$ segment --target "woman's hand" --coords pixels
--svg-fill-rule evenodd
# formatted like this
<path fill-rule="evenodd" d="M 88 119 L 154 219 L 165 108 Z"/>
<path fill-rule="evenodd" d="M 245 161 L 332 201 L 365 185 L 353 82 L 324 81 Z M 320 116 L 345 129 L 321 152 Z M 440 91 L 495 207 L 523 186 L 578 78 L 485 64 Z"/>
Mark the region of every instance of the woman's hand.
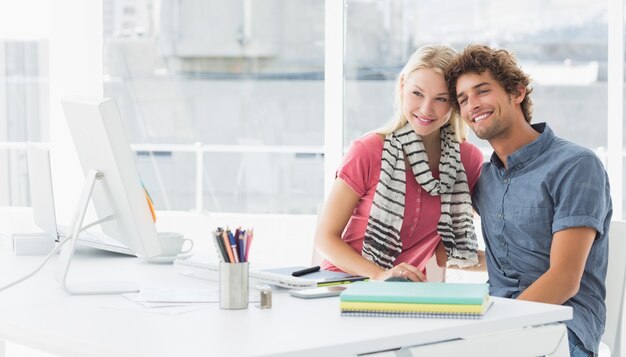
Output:
<path fill-rule="evenodd" d="M 395 277 L 405 278 L 411 281 L 418 282 L 426 282 L 427 280 L 425 275 L 417 268 L 405 262 L 404 262 L 388 270 L 383 271 L 372 278 L 375 280 L 386 280 L 390 278 Z"/>

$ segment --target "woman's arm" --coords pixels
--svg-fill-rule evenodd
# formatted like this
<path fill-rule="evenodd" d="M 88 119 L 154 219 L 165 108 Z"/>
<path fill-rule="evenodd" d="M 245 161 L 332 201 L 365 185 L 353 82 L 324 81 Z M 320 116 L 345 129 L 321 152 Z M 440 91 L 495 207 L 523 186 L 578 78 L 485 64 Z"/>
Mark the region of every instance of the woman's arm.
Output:
<path fill-rule="evenodd" d="M 342 240 L 342 234 L 359 200 L 359 196 L 341 179 L 336 179 L 331 190 L 329 197 L 320 214 L 315 235 L 315 246 L 318 252 L 334 265 L 345 272 L 369 277 L 376 280 L 384 280 L 393 276 L 402 276 L 414 281 L 426 281 L 420 270 L 406 263 L 402 263 L 389 270 L 385 270 L 363 257 L 350 246 Z"/>

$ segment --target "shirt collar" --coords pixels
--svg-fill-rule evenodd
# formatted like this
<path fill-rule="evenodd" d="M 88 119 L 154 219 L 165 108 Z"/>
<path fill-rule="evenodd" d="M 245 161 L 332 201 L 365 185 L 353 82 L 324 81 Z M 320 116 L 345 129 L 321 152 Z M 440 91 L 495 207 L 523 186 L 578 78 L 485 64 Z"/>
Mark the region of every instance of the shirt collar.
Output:
<path fill-rule="evenodd" d="M 546 123 L 539 123 L 530 125 L 534 130 L 540 133 L 539 137 L 532 142 L 521 148 L 508 156 L 507 161 L 509 171 L 515 167 L 520 165 L 524 166 L 525 164 L 530 162 L 540 155 L 550 144 L 555 137 L 554 133 Z M 494 151 L 491 157 L 491 163 L 499 167 L 503 167 L 503 164 Z"/>

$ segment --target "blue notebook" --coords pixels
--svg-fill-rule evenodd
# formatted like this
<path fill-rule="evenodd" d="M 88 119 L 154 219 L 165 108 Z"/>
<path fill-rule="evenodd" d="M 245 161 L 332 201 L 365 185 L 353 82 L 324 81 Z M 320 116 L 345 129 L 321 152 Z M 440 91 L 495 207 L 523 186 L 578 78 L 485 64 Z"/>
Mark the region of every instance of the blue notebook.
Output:
<path fill-rule="evenodd" d="M 488 295 L 488 284 L 441 283 L 437 282 L 411 283 L 405 282 L 370 281 L 368 282 L 357 282 L 348 286 L 349 287 L 340 294 L 340 301 L 369 302 L 384 302 L 407 303 L 432 304 L 474 304 L 479 305 L 483 303 Z"/>

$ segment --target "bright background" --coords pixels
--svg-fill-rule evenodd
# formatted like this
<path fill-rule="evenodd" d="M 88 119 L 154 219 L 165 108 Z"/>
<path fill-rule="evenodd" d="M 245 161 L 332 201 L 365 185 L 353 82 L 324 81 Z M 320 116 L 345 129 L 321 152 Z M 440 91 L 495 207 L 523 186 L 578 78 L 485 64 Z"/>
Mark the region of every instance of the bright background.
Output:
<path fill-rule="evenodd" d="M 0 3 L 0 208 L 29 215 L 30 198 L 25 149 L 26 141 L 43 142 L 51 148 L 57 210 L 61 223 L 69 222 L 83 179 L 58 100 L 65 95 L 107 96 L 117 99 L 142 179 L 155 201 L 161 226 L 183 225 L 208 232 L 220 224 L 253 226 L 265 240 L 255 242 L 258 256 L 280 263 L 307 264 L 310 260 L 316 212 L 330 186 L 343 153 L 351 141 L 391 118 L 394 77 L 415 49 L 425 43 L 445 43 L 459 50 L 471 43 L 482 43 L 514 51 L 523 69 L 533 77 L 534 122 L 546 121 L 561 136 L 596 151 L 605 164 L 610 176 L 616 218 L 623 218 L 624 186 L 624 10 L 622 1 L 593 2 L 578 0 L 530 0 L 516 4 L 494 0 L 473 1 L 371 0 L 152 0 L 50 1 L 25 0 Z M 470 135 L 470 140 L 490 155 L 489 145 Z M 462 281 L 475 277 L 455 276 Z"/>

